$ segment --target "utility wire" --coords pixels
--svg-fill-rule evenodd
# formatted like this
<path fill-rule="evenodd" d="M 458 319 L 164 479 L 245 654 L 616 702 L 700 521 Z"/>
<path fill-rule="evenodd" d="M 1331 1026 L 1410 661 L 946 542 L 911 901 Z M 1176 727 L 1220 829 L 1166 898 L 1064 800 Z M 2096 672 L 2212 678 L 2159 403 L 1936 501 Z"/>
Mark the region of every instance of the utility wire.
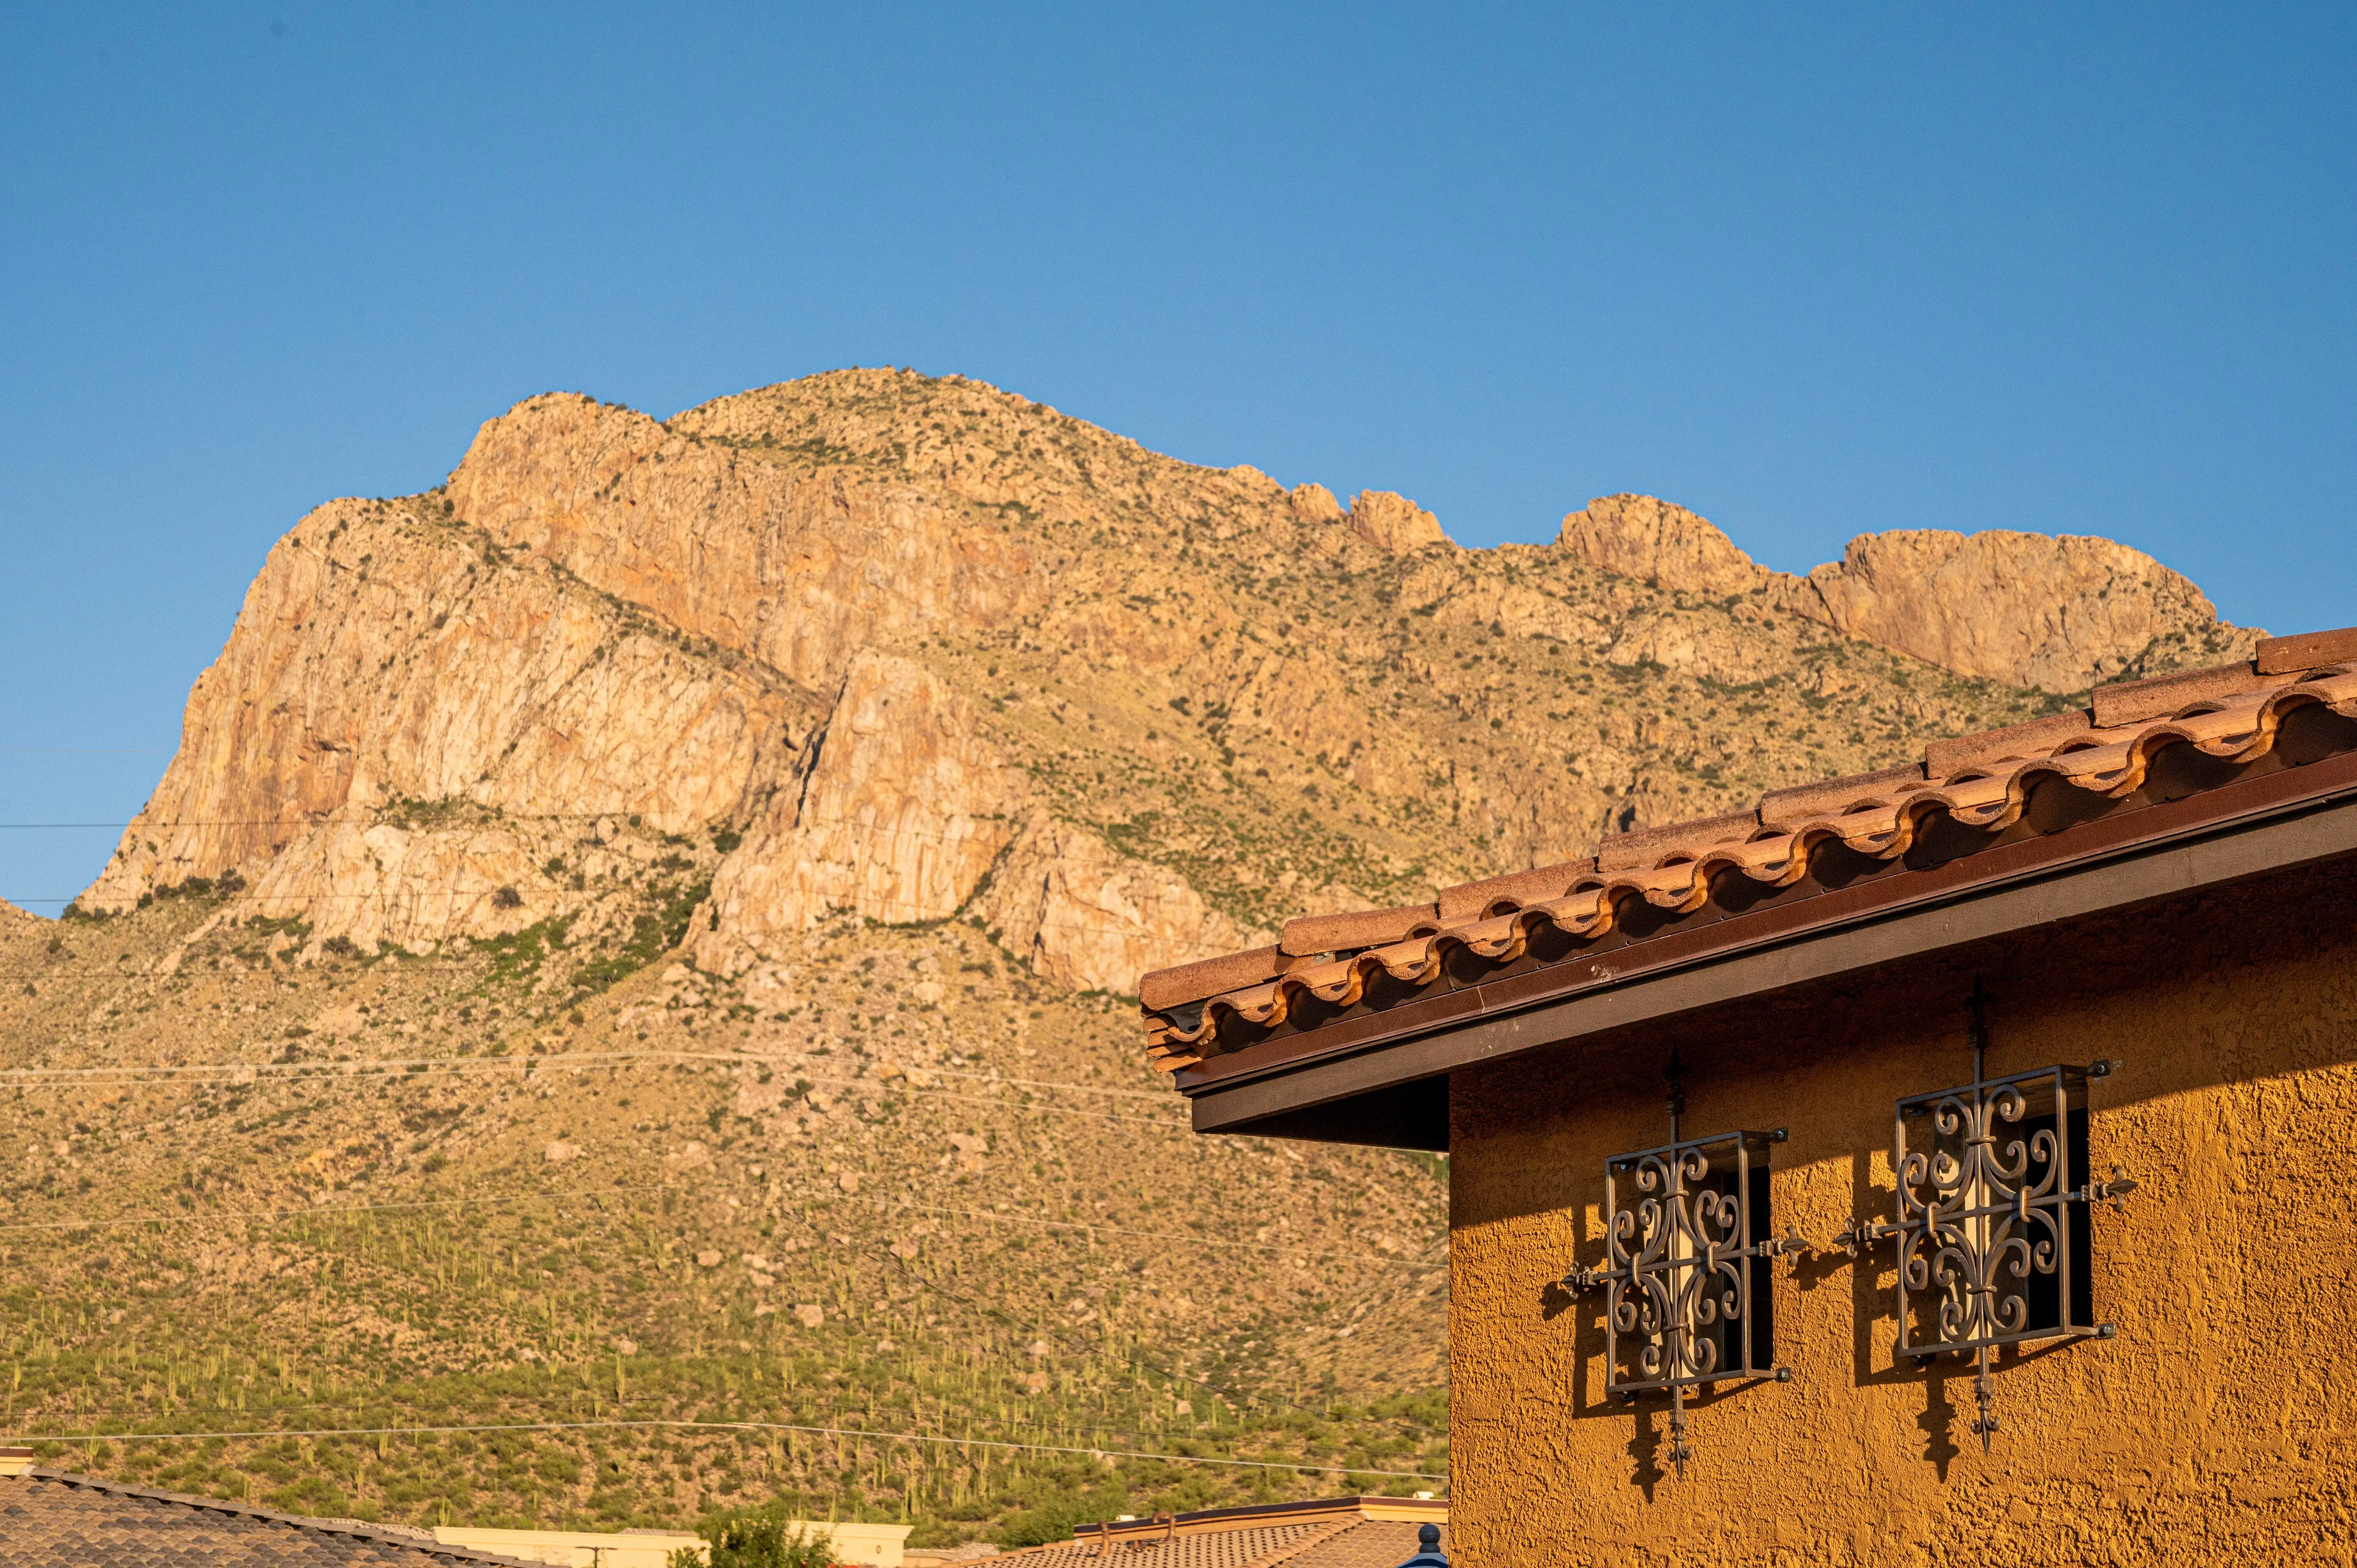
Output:
<path fill-rule="evenodd" d="M 250 1071 L 289 1080 L 361 1075 L 371 1071 L 450 1070 L 573 1069 L 620 1061 L 659 1060 L 761 1065 L 782 1060 L 833 1060 L 810 1052 L 784 1051 L 699 1052 L 659 1049 L 625 1049 L 602 1052 L 557 1052 L 493 1057 L 357 1058 L 308 1061 L 113 1064 L 76 1068 L 25 1068 L 0 1069 L 0 1083 L 67 1079 L 113 1081 L 149 1074 L 166 1076 Z M 909 1071 L 1028 1088 L 1075 1091 L 1168 1102 L 1168 1092 L 1019 1078 L 924 1065 Z M 885 1080 L 858 1078 L 851 1081 L 869 1082 L 893 1092 Z"/>
<path fill-rule="evenodd" d="M 64 1231 L 227 1221 L 277 1221 L 357 1214 L 436 1209 L 548 1200 L 565 1208 L 563 1200 L 614 1194 L 693 1190 L 669 1182 L 531 1193 L 499 1194 L 372 1204 L 348 1204 L 242 1210 L 197 1210 L 0 1224 L 0 1233 L 21 1231 Z M 1058 1230 L 1082 1230 L 1211 1247 L 1265 1251 L 1286 1257 L 1368 1262 L 1414 1269 L 1445 1266 L 1445 1261 L 1426 1261 L 1169 1232 L 1158 1232 L 1078 1222 L 1039 1219 L 1017 1215 L 913 1204 L 877 1197 L 873 1205 L 886 1209 L 974 1218 Z M 842 1246 L 828 1236 L 829 1247 Z"/>
<path fill-rule="evenodd" d="M 1249 1241 L 1134 1230 L 1080 1221 L 1057 1221 L 1014 1214 L 919 1205 L 900 1200 L 877 1198 L 878 1205 L 915 1212 L 970 1218 L 1055 1230 L 1082 1230 L 1151 1240 L 1189 1241 L 1200 1245 L 1269 1251 L 1284 1257 L 1306 1257 L 1370 1262 L 1408 1268 L 1445 1267 L 1445 1261 L 1423 1261 L 1385 1255 L 1333 1251 L 1288 1246 L 1275 1242 Z"/>
<path fill-rule="evenodd" d="M 1184 1120 L 1022 1101 L 953 1090 L 885 1083 L 873 1079 L 797 1072 L 798 1081 L 870 1090 L 879 1098 L 902 1095 L 949 1100 L 1022 1112 L 1139 1125 L 1177 1132 L 1191 1130 Z M 399 1083 L 445 1073 L 508 1071 L 528 1076 L 532 1067 L 551 1058 L 525 1057 L 483 1058 L 483 1067 L 468 1069 L 445 1063 L 432 1068 L 362 1069 L 341 1072 L 324 1071 L 294 1075 L 270 1075 L 272 1081 L 281 1083 L 354 1082 L 377 1079 Z M 78 1081 L 124 1088 L 167 1088 L 184 1084 L 203 1087 L 248 1087 L 244 1075 L 253 1070 L 254 1084 L 263 1080 L 258 1065 L 212 1070 L 210 1076 L 152 1077 L 105 1077 L 101 1069 L 79 1069 L 102 1075 L 76 1079 L 42 1077 L 43 1069 L 19 1069 L 0 1075 L 0 1088 L 14 1083 L 31 1085 L 59 1081 Z"/>
<path fill-rule="evenodd" d="M 351 1214 L 495 1205 L 545 1199 L 592 1197 L 604 1194 L 680 1190 L 669 1183 L 578 1189 L 550 1193 L 526 1193 L 370 1204 L 353 1204 L 250 1210 L 215 1210 L 0 1224 L 0 1231 L 96 1230 L 155 1224 L 178 1224 L 225 1220 L 270 1221 Z"/>
<path fill-rule="evenodd" d="M 1094 1458 L 1104 1456 L 1270 1470 L 1308 1471 L 1334 1475 L 1370 1475 L 1446 1481 L 1445 1474 L 1318 1465 L 1301 1461 L 1255 1460 L 1158 1454 L 1132 1450 L 1038 1444 L 778 1423 L 640 1419 L 591 1421 L 221 1432 L 25 1434 L 17 1440 L 23 1444 L 229 1439 L 328 1438 L 543 1431 L 648 1429 L 780 1432 L 996 1450 L 1055 1453 Z"/>

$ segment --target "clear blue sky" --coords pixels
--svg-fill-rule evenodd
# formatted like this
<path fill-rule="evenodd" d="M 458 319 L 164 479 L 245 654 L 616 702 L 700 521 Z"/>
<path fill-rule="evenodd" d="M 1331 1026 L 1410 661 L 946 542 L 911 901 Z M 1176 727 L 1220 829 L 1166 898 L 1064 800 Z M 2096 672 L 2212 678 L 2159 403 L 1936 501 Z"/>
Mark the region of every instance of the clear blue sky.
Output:
<path fill-rule="evenodd" d="M 481 420 L 535 391 L 574 388 L 665 415 L 711 396 L 844 364 L 899 364 L 988 379 L 1189 459 L 1416 497 L 1466 543 L 1550 538 L 1561 514 L 1598 492 L 1641 489 L 1695 507 L 1770 564 L 1805 570 L 1857 532 L 1906 525 L 2104 532 L 2191 574 L 2234 619 L 2285 630 L 2357 622 L 2351 506 L 2357 14 L 2347 7 L 1830 6 L 1170 8 L 483 6 L 409 4 L 0 8 L 0 822 L 117 822 L 139 807 L 176 744 L 179 709 L 273 538 L 329 496 L 408 492 L 439 481 Z M 0 893 L 50 913 L 96 871 L 114 834 L 0 830 Z"/>

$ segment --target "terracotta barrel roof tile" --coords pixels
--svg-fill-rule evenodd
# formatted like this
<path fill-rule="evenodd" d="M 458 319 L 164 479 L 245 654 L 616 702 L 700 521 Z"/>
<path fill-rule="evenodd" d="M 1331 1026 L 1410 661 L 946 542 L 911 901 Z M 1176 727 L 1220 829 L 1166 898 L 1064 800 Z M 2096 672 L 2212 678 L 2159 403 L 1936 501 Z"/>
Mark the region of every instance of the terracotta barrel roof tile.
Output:
<path fill-rule="evenodd" d="M 2099 687 L 2093 693 L 2093 717 L 2096 728 L 2109 728 L 2171 716 L 2199 703 L 2222 701 L 2290 682 L 2290 675 L 2262 676 L 2252 662 L 2245 661 Z"/>
<path fill-rule="evenodd" d="M 1437 910 L 1440 922 L 1445 925 L 1482 918 L 1505 903 L 1518 908 L 1563 897 L 1582 878 L 1596 871 L 1597 861 L 1593 857 L 1513 873 L 1444 889 L 1438 895 Z"/>
<path fill-rule="evenodd" d="M 2262 639 L 2256 647 L 2255 664 L 2257 672 L 2264 675 L 2309 671 L 2357 660 L 2357 627 Z"/>
<path fill-rule="evenodd" d="M 1269 946 L 1149 972 L 1140 980 L 1140 1005 L 1155 1010 L 1181 1005 L 1274 979 L 1284 971 L 1283 956 L 1278 947 Z"/>
<path fill-rule="evenodd" d="M 2018 725 L 1931 743 L 1925 750 L 1925 771 L 1932 779 L 1943 779 L 1971 770 L 1988 768 L 1996 763 L 2044 756 L 2093 728 L 2091 715 L 2084 710 L 2073 710 Z"/>
<path fill-rule="evenodd" d="M 1433 904 L 1416 904 L 1384 909 L 1303 918 L 1287 922 L 1280 933 L 1279 950 L 1286 955 L 1300 956 L 1357 950 L 1395 942 L 1414 934 L 1419 926 L 1437 929 L 1440 912 Z"/>
<path fill-rule="evenodd" d="M 1673 854 L 1693 855 L 1717 844 L 1745 842 L 1760 825 L 1756 810 L 1717 817 L 1641 829 L 1605 839 L 1598 850 L 1597 868 L 1605 874 L 1652 868 Z"/>
<path fill-rule="evenodd" d="M 1761 797 L 1758 816 L 1763 825 L 1785 832 L 1813 818 L 1839 815 L 1866 801 L 1887 805 L 1909 790 L 1926 787 L 1924 766 L 1919 763 L 1770 791 Z"/>

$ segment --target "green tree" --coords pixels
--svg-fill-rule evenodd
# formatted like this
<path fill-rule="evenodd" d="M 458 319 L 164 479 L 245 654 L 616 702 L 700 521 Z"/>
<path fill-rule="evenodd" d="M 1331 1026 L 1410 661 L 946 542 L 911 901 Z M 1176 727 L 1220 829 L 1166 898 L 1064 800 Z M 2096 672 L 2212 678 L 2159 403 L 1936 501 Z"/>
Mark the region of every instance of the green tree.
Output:
<path fill-rule="evenodd" d="M 746 1512 L 710 1518 L 698 1526 L 698 1532 L 710 1543 L 709 1568 L 833 1568 L 834 1559 L 831 1538 L 824 1530 L 813 1532 L 767 1512 Z M 704 1560 L 691 1548 L 680 1548 L 671 1554 L 670 1568 L 704 1568 Z"/>

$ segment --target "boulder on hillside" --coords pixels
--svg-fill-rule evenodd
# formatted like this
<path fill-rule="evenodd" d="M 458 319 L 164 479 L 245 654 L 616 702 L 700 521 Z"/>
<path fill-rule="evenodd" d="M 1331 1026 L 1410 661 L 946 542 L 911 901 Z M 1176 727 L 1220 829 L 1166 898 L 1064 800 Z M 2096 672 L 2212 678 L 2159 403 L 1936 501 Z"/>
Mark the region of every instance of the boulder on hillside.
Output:
<path fill-rule="evenodd" d="M 1332 491 L 1321 484 L 1308 481 L 1289 491 L 1288 503 L 1292 514 L 1301 521 L 1318 524 L 1340 522 L 1346 513 Z"/>
<path fill-rule="evenodd" d="M 1556 543 L 1589 564 L 1615 575 L 1712 596 L 1748 593 L 1768 582 L 1771 575 L 1734 544 L 1725 532 L 1691 510 L 1648 496 L 1623 493 L 1597 499 L 1564 519 Z"/>
<path fill-rule="evenodd" d="M 1386 550 L 1405 553 L 1433 543 L 1451 543 L 1434 515 L 1397 493 L 1364 490 L 1353 498 L 1348 516 L 1349 525 L 1358 535 Z"/>

